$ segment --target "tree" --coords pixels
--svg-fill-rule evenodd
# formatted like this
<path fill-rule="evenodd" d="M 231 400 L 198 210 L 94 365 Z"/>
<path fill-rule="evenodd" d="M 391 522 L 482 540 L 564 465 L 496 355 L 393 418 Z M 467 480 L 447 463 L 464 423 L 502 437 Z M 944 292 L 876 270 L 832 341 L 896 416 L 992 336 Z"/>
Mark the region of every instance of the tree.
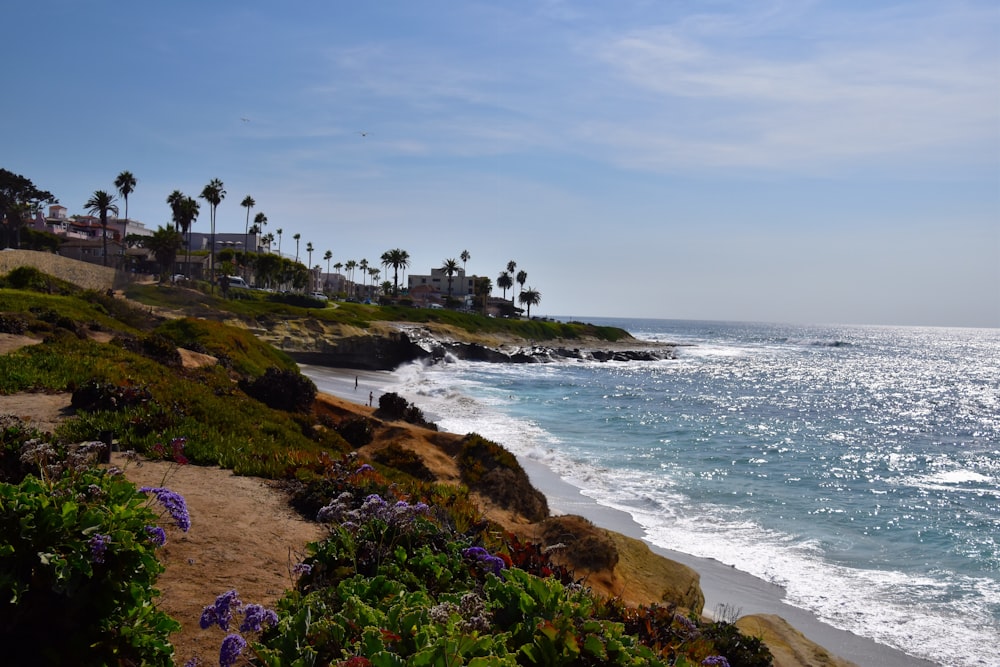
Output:
<path fill-rule="evenodd" d="M 530 319 L 530 310 L 532 305 L 537 305 L 540 303 L 541 295 L 538 291 L 530 287 L 526 290 L 523 290 L 519 295 L 518 300 L 523 305 L 527 305 L 527 318 Z"/>
<path fill-rule="evenodd" d="M 362 272 L 363 284 L 363 292 L 367 289 L 367 274 L 369 263 L 367 259 L 363 258 L 363 259 L 359 261 L 358 266 Z"/>
<path fill-rule="evenodd" d="M 256 234 L 263 234 L 263 231 L 268 221 L 267 216 L 262 212 L 258 212 L 254 218 L 254 222 L 258 229 L 257 230 Z M 261 238 L 254 242 L 257 246 L 258 255 L 260 252 L 260 245 L 259 241 L 264 240 Z"/>
<path fill-rule="evenodd" d="M 122 231 L 122 238 L 125 239 L 129 216 L 128 211 L 128 197 L 135 189 L 137 181 L 134 175 L 128 171 L 122 171 L 115 179 L 114 184 L 125 203 L 125 216 Z M 125 250 L 125 245 L 123 242 L 122 249 L 122 255 L 124 258 Z"/>
<path fill-rule="evenodd" d="M 99 216 L 102 229 L 103 244 L 103 265 L 107 267 L 107 232 L 108 212 L 111 211 L 117 216 L 118 212 L 118 208 L 115 203 L 115 197 L 107 192 L 102 190 L 97 190 L 92 196 L 84 205 L 87 212 L 92 214 L 97 213 Z"/>
<path fill-rule="evenodd" d="M 172 220 L 174 224 L 174 229 L 179 230 L 178 220 L 180 216 L 180 208 L 181 204 L 185 198 L 185 195 L 180 191 L 175 189 L 167 198 L 166 201 L 170 207 L 172 212 Z"/>
<path fill-rule="evenodd" d="M 461 261 L 462 259 L 463 265 L 463 273 L 466 269 L 466 264 L 469 259 L 471 259 L 471 255 L 468 250 L 463 250 L 460 256 Z"/>
<path fill-rule="evenodd" d="M 523 270 L 522 270 L 517 273 L 516 279 L 520 286 L 522 291 L 526 282 L 528 274 Z"/>
<path fill-rule="evenodd" d="M 161 278 L 168 273 L 176 260 L 177 253 L 183 242 L 181 232 L 171 228 L 161 226 L 153 235 L 144 239 L 143 246 L 152 252 L 161 269 Z"/>
<path fill-rule="evenodd" d="M 307 247 L 306 247 L 308 259 L 306 266 L 309 267 L 311 266 L 311 258 L 314 248 L 311 242 L 307 242 Z M 312 285 L 310 283 L 309 287 L 311 292 Z M 313 276 L 310 272 L 310 278 Z"/>
<path fill-rule="evenodd" d="M 452 298 L 452 291 L 453 277 L 458 271 L 458 264 L 456 259 L 446 259 L 443 263 L 442 269 L 448 277 L 448 301 L 450 302 Z"/>
<path fill-rule="evenodd" d="M 246 195 L 240 205 L 247 209 L 245 226 L 244 247 L 244 253 L 248 252 L 247 251 L 250 220 L 250 215 L 251 209 L 255 206 L 256 202 L 250 195 Z"/>
<path fill-rule="evenodd" d="M 352 286 L 349 291 L 349 295 L 353 296 L 356 295 L 356 289 L 354 283 L 354 272 L 357 267 L 357 261 L 352 259 L 346 262 L 345 267 L 348 273 L 348 280 Z"/>
<path fill-rule="evenodd" d="M 215 275 L 215 257 L 216 235 L 216 211 L 218 206 L 226 196 L 226 192 L 222 181 L 216 178 L 211 180 L 203 189 L 202 193 L 198 196 L 210 204 L 210 280 L 214 291 Z"/>
<path fill-rule="evenodd" d="M 398 298 L 399 294 L 398 273 L 400 268 L 406 269 L 409 266 L 410 260 L 408 252 L 397 248 L 385 252 L 381 257 L 382 265 L 387 267 L 392 266 L 394 270 L 394 296 Z"/>
<path fill-rule="evenodd" d="M 48 191 L 40 190 L 27 178 L 4 169 L 0 169 L 0 242 L 0 247 L 4 248 L 11 247 L 20 248 L 20 230 L 24 223 L 25 215 L 36 211 L 45 203 L 52 204 L 57 202 L 56 198 Z"/>
<path fill-rule="evenodd" d="M 327 280 L 325 281 L 324 288 L 328 286 L 330 271 L 330 262 L 332 258 L 333 254 L 331 250 L 327 250 L 324 254 L 324 259 L 327 263 Z"/>
<path fill-rule="evenodd" d="M 497 282 L 497 286 L 503 288 L 503 298 L 506 299 L 506 289 L 513 287 L 513 280 L 509 272 L 505 271 L 498 276 Z"/>
<path fill-rule="evenodd" d="M 278 251 L 277 253 L 280 257 L 281 253 L 281 242 L 282 238 L 283 230 L 282 228 L 278 228 L 277 230 L 276 228 L 276 233 L 278 241 Z"/>
<path fill-rule="evenodd" d="M 292 236 L 296 243 L 296 249 L 295 262 L 299 262 L 299 242 L 301 237 L 301 233 L 297 233 Z"/>
<path fill-rule="evenodd" d="M 482 304 L 483 314 L 486 314 L 488 298 L 492 290 L 492 281 L 487 277 L 481 277 L 476 279 L 474 286 L 475 296 L 482 296 Z"/>
<path fill-rule="evenodd" d="M 198 216 L 200 211 L 200 206 L 197 200 L 187 196 L 183 196 L 177 205 L 177 209 L 175 213 L 175 230 L 186 236 L 186 256 L 185 271 L 191 279 L 190 270 L 191 230 L 194 222 Z"/>

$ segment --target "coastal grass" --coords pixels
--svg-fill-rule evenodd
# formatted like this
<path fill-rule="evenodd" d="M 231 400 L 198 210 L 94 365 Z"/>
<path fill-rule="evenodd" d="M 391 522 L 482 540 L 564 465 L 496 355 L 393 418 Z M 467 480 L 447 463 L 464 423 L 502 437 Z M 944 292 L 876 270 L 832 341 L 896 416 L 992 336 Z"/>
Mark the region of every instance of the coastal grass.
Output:
<path fill-rule="evenodd" d="M 222 318 L 227 316 L 265 324 L 275 319 L 314 318 L 324 322 L 367 329 L 376 322 L 407 322 L 446 325 L 473 334 L 499 334 L 521 338 L 528 342 L 559 340 L 593 339 L 612 342 L 631 338 L 623 329 L 580 322 L 564 322 L 488 317 L 477 313 L 443 309 L 418 308 L 396 305 L 378 305 L 347 302 L 326 302 L 307 300 L 303 306 L 287 302 L 288 296 L 251 290 L 229 289 L 231 299 L 194 290 L 170 286 L 136 285 L 126 291 L 127 297 L 149 305 L 177 310 L 195 316 Z"/>

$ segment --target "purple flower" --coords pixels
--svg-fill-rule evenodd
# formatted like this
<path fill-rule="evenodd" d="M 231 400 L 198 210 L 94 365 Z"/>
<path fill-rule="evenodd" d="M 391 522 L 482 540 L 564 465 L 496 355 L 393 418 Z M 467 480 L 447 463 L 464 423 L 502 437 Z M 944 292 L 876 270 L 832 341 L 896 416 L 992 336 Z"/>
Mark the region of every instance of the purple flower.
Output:
<path fill-rule="evenodd" d="M 166 534 L 163 528 L 156 526 L 146 526 L 144 529 L 148 537 L 153 544 L 159 547 L 164 545 L 166 541 Z"/>
<path fill-rule="evenodd" d="M 312 570 L 312 565 L 305 563 L 297 563 L 293 566 L 292 570 L 294 574 L 302 575 L 306 575 L 311 574 Z"/>
<path fill-rule="evenodd" d="M 198 667 L 200 663 L 198 657 L 194 657 L 187 661 L 184 665 L 184 667 Z"/>
<path fill-rule="evenodd" d="M 92 561 L 96 563 L 103 563 L 108 544 L 111 539 L 109 535 L 94 534 L 88 542 Z"/>
<path fill-rule="evenodd" d="M 139 489 L 140 493 L 153 493 L 161 504 L 171 516 L 175 523 L 182 531 L 187 532 L 190 528 L 190 517 L 183 496 L 163 487 L 150 487 L 146 486 Z"/>
<path fill-rule="evenodd" d="M 246 640 L 238 634 L 229 634 L 223 641 L 220 650 L 220 667 L 230 667 L 235 664 L 237 659 L 247 644 Z"/>
<path fill-rule="evenodd" d="M 240 627 L 240 632 L 260 632 L 264 625 L 273 626 L 278 623 L 278 618 L 275 612 L 257 604 L 248 604 L 244 610 L 244 620 Z"/>
<path fill-rule="evenodd" d="M 462 555 L 479 563 L 495 574 L 499 576 L 500 572 L 507 566 L 501 558 L 490 554 L 485 548 L 476 546 L 467 548 L 462 551 Z"/>
<path fill-rule="evenodd" d="M 228 631 L 232 616 L 234 610 L 238 610 L 242 604 L 235 590 L 231 590 L 218 596 L 214 604 L 204 607 L 203 611 L 199 624 L 202 629 L 206 629 L 216 624 L 225 631 Z"/>
<path fill-rule="evenodd" d="M 366 463 L 361 465 L 357 470 L 355 470 L 354 474 L 360 474 L 366 472 L 371 472 L 375 469 L 370 465 Z"/>
<path fill-rule="evenodd" d="M 715 655 L 717 656 L 710 656 L 704 659 L 701 663 L 701 665 L 719 667 L 731 667 L 726 657 Z"/>

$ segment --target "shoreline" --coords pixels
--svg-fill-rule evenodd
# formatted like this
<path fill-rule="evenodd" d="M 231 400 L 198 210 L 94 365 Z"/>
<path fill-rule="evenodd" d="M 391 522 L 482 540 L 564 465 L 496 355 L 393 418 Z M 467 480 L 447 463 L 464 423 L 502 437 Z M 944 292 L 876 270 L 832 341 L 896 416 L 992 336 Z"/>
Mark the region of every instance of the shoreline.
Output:
<path fill-rule="evenodd" d="M 825 623 L 811 612 L 784 602 L 784 588 L 712 559 L 699 557 L 657 546 L 649 542 L 643 529 L 627 512 L 602 505 L 584 494 L 582 489 L 569 483 L 539 461 L 518 457 L 533 485 L 547 497 L 552 514 L 570 514 L 582 516 L 602 528 L 641 540 L 656 554 L 692 568 L 700 575 L 700 585 L 705 598 L 705 614 L 710 616 L 719 608 L 738 610 L 740 616 L 756 614 L 773 614 L 781 617 L 809 639 L 839 657 L 856 663 L 862 667 L 941 667 L 936 663 L 911 656 L 897 649 Z M 361 371 L 328 367 L 300 365 L 301 372 L 315 381 L 319 391 L 359 405 L 366 405 L 371 391 L 375 406 L 381 394 L 392 390 L 394 382 L 391 371 Z M 314 368 L 322 371 L 321 383 L 309 371 Z"/>

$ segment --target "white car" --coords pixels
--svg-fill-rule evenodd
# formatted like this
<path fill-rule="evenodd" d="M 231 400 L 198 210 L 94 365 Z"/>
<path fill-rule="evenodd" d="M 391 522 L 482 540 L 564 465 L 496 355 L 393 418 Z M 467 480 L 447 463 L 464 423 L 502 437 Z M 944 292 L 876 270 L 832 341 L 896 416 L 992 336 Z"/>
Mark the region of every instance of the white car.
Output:
<path fill-rule="evenodd" d="M 320 292 L 313 292 L 309 295 L 313 298 L 325 301 L 329 299 L 328 298 L 324 293 Z"/>

